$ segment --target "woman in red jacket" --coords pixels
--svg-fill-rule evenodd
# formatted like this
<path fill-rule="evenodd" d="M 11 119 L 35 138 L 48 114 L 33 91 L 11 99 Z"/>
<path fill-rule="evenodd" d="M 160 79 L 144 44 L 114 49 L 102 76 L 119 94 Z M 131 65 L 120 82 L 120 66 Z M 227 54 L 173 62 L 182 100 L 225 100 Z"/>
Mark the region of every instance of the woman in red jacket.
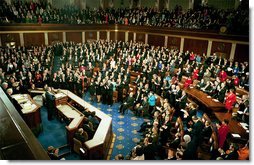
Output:
<path fill-rule="evenodd" d="M 222 149 L 223 149 L 226 138 L 229 131 L 229 125 L 228 127 L 229 121 L 226 119 L 223 120 L 225 121 L 222 121 L 221 125 L 217 124 L 216 124 L 218 131 L 218 141 L 219 145 L 218 147 Z"/>
<path fill-rule="evenodd" d="M 234 92 L 233 93 L 234 89 L 230 89 L 229 92 L 226 97 L 225 102 L 225 108 L 229 111 L 227 112 L 231 112 L 233 107 L 236 102 L 236 96 Z"/>
<path fill-rule="evenodd" d="M 219 73 L 219 77 L 221 81 L 222 82 L 226 81 L 227 77 L 227 73 L 223 70 Z"/>

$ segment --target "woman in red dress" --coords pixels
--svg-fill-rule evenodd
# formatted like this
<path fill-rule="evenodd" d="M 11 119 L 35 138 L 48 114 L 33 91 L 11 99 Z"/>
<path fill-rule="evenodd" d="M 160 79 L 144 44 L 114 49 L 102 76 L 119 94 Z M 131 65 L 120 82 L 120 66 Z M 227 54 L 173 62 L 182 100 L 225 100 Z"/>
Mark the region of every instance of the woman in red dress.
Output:
<path fill-rule="evenodd" d="M 236 96 L 234 92 L 233 91 L 235 90 L 231 89 L 230 90 L 226 97 L 225 102 L 225 108 L 229 111 L 227 112 L 231 112 L 233 107 L 236 102 Z"/>
<path fill-rule="evenodd" d="M 184 84 L 184 88 L 188 88 L 192 83 L 192 80 L 190 76 L 189 76 L 185 82 Z"/>
<path fill-rule="evenodd" d="M 227 79 L 227 73 L 223 70 L 219 73 L 219 77 L 222 83 L 223 82 Z"/>
<path fill-rule="evenodd" d="M 196 67 L 193 72 L 193 76 L 191 77 L 195 80 L 196 79 L 198 79 L 199 71 L 198 67 Z"/>
<path fill-rule="evenodd" d="M 228 123 L 230 122 L 226 119 L 223 120 L 225 121 L 222 121 L 221 125 L 218 124 L 216 125 L 218 130 L 218 138 L 219 148 L 222 148 L 222 150 L 224 145 L 228 132 L 229 132 L 229 128 Z"/>

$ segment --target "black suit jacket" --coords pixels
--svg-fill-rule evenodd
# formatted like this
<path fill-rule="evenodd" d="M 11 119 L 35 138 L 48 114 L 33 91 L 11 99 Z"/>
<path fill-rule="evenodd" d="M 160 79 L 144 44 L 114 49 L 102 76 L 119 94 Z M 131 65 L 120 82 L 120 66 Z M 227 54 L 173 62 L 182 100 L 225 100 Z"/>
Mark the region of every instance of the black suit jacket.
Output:
<path fill-rule="evenodd" d="M 192 136 L 193 140 L 192 141 L 196 140 L 199 141 L 201 137 L 201 133 L 203 129 L 204 126 L 202 122 L 200 121 L 198 121 L 193 125 L 192 130 Z"/>
<path fill-rule="evenodd" d="M 154 157 L 156 150 L 156 149 L 154 145 L 152 144 L 148 144 L 148 145 L 144 147 L 144 152 L 145 160 L 155 160 L 155 155 Z"/>

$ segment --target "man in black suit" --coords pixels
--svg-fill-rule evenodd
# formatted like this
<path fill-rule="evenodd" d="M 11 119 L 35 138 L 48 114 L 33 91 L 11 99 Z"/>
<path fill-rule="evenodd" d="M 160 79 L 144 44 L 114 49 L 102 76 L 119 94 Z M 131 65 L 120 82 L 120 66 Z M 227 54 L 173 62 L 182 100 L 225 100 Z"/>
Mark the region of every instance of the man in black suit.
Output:
<path fill-rule="evenodd" d="M 195 115 L 193 117 L 192 115 L 192 120 L 194 124 L 193 125 L 191 132 L 192 141 L 197 144 L 200 143 L 201 137 L 201 133 L 204 127 L 203 123 L 201 122 L 199 118 Z"/>
<path fill-rule="evenodd" d="M 181 97 L 177 99 L 176 98 L 177 104 L 177 105 L 179 108 L 180 109 L 185 109 L 187 101 L 187 96 L 185 91 L 183 89 Z"/>
<path fill-rule="evenodd" d="M 75 138 L 83 143 L 88 140 L 88 136 L 87 132 L 84 131 L 83 128 L 79 128 L 78 130 L 74 135 Z"/>
<path fill-rule="evenodd" d="M 6 90 L 7 96 L 13 104 L 16 109 L 22 118 L 23 113 L 22 115 L 22 108 L 19 103 L 18 103 L 16 99 L 12 98 L 12 96 L 10 96 L 14 93 L 13 92 L 12 88 L 9 88 Z"/>
<path fill-rule="evenodd" d="M 146 137 L 144 140 L 144 150 L 145 160 L 155 160 L 155 155 L 156 149 L 153 143 L 152 144 L 153 138 L 151 137 Z"/>
<path fill-rule="evenodd" d="M 208 143 L 210 138 L 212 134 L 212 129 L 210 121 L 205 121 L 205 125 L 203 129 L 202 130 L 201 134 L 202 142 L 204 141 L 204 142 Z"/>
<path fill-rule="evenodd" d="M 55 97 L 51 92 L 51 87 L 47 87 L 45 95 L 46 99 L 46 105 L 48 113 L 48 120 L 53 120 L 53 118 L 55 114 L 55 105 L 54 100 L 55 102 Z"/>
<path fill-rule="evenodd" d="M 133 107 L 134 101 L 133 93 L 131 92 L 126 100 L 127 101 L 123 101 L 125 102 L 121 105 L 119 112 L 121 112 L 123 115 L 127 109 L 131 107 Z"/>
<path fill-rule="evenodd" d="M 141 95 L 142 97 L 141 90 L 139 89 L 137 89 L 137 91 L 134 97 L 134 103 L 133 107 L 134 107 L 139 103 L 141 102 Z"/>
<path fill-rule="evenodd" d="M 88 120 L 90 119 L 85 119 L 83 125 L 83 129 L 86 133 L 87 131 L 88 136 L 88 140 L 92 139 L 94 135 L 95 131 L 93 128 L 93 124 Z"/>
<path fill-rule="evenodd" d="M 144 100 L 140 103 L 142 104 L 137 104 L 136 108 L 135 106 L 136 110 L 135 108 L 136 111 L 135 112 L 137 116 L 141 116 L 140 115 L 143 111 L 143 115 L 145 116 L 149 116 L 149 105 L 147 97 L 146 96 L 142 99 Z"/>

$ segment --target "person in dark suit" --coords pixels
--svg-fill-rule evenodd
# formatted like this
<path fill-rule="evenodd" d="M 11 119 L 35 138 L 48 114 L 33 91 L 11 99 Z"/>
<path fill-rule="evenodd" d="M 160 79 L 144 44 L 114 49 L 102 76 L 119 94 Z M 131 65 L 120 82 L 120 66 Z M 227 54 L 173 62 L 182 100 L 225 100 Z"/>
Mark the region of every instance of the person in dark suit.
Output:
<path fill-rule="evenodd" d="M 198 158 L 197 152 L 198 146 L 195 140 L 191 140 L 188 144 L 185 151 L 183 153 L 183 160 L 197 160 Z"/>
<path fill-rule="evenodd" d="M 137 116 L 141 116 L 140 115 L 143 111 L 143 115 L 145 116 L 149 116 L 149 104 L 147 100 L 149 99 L 145 96 L 142 100 L 141 104 L 137 104 L 137 106 L 135 108 L 136 111 L 135 112 Z"/>
<path fill-rule="evenodd" d="M 212 88 L 210 81 L 207 81 L 205 86 L 202 88 L 200 90 L 208 94 L 209 96 L 210 92 L 211 94 Z"/>
<path fill-rule="evenodd" d="M 227 89 L 226 88 L 225 83 L 221 83 L 218 91 L 217 91 L 213 97 L 217 99 L 221 102 L 223 103 L 225 98 L 225 94 Z"/>
<path fill-rule="evenodd" d="M 141 82 L 141 77 L 142 76 L 138 75 L 134 82 L 136 85 L 140 83 L 138 82 Z"/>
<path fill-rule="evenodd" d="M 96 112 L 94 111 L 92 112 L 91 113 L 91 114 L 88 118 L 89 120 L 93 125 L 94 130 L 96 130 L 99 125 L 100 121 L 99 120 L 96 116 Z"/>
<path fill-rule="evenodd" d="M 225 160 L 238 160 L 239 156 L 238 152 L 237 152 L 239 148 L 239 146 L 235 143 L 231 143 L 228 150 L 226 152 L 220 148 L 217 150 L 221 153 L 221 157 Z"/>
<path fill-rule="evenodd" d="M 208 143 L 209 140 L 212 134 L 212 129 L 210 121 L 205 121 L 205 125 L 203 129 L 202 130 L 201 134 L 202 142 L 204 142 Z"/>
<path fill-rule="evenodd" d="M 144 140 L 144 147 L 143 149 L 145 157 L 145 160 L 155 160 L 155 155 L 156 149 L 153 143 L 151 142 L 153 142 L 153 138 L 151 137 L 146 137 Z"/>
<path fill-rule="evenodd" d="M 137 89 L 137 91 L 135 95 L 134 96 L 134 103 L 133 107 L 134 107 L 139 103 L 141 102 L 141 96 L 142 98 L 141 90 L 139 89 Z"/>
<path fill-rule="evenodd" d="M 224 60 L 221 55 L 220 57 L 219 55 L 219 58 L 216 58 L 214 62 L 215 65 L 223 66 L 224 64 Z"/>
<path fill-rule="evenodd" d="M 12 88 L 9 88 L 6 90 L 7 96 L 13 104 L 16 109 L 22 118 L 23 115 L 22 110 L 22 109 L 21 105 L 18 103 L 16 99 L 12 98 L 12 96 L 11 96 L 13 92 Z"/>
<path fill-rule="evenodd" d="M 195 115 L 196 116 L 192 116 L 192 120 L 194 124 L 193 124 L 191 132 L 192 141 L 197 144 L 200 143 L 201 137 L 201 133 L 204 127 L 203 122 L 202 124 L 202 120 L 201 122 L 200 119 Z"/>
<path fill-rule="evenodd" d="M 84 131 L 83 128 L 79 128 L 78 130 L 74 135 L 75 138 L 83 143 L 87 141 L 88 140 L 88 136 L 87 132 Z"/>
<path fill-rule="evenodd" d="M 167 142 L 170 135 L 170 130 L 172 127 L 170 120 L 170 117 L 168 116 L 166 116 L 162 125 L 159 130 L 160 130 L 160 141 L 163 146 L 166 142 Z"/>
<path fill-rule="evenodd" d="M 48 113 L 48 120 L 53 120 L 53 119 L 55 115 L 55 107 L 54 105 L 55 97 L 51 92 L 51 87 L 48 87 L 47 86 L 45 95 L 46 99 L 46 105 Z"/>
<path fill-rule="evenodd" d="M 128 97 L 121 106 L 119 112 L 123 114 L 124 114 L 127 109 L 131 107 L 133 107 L 134 101 L 133 92 L 131 92 Z"/>
<path fill-rule="evenodd" d="M 88 90 L 90 94 L 91 100 L 92 102 L 95 101 L 96 89 L 96 83 L 95 85 L 94 80 L 95 79 L 91 78 L 89 88 L 88 86 Z"/>
<path fill-rule="evenodd" d="M 196 88 L 200 90 L 201 88 L 205 87 L 206 83 L 205 85 L 204 79 L 201 79 L 200 82 L 197 83 Z"/>
<path fill-rule="evenodd" d="M 249 122 L 249 99 L 247 95 L 243 95 L 241 99 L 238 103 L 239 104 L 239 108 L 237 116 L 238 121 L 240 121 L 244 122 L 248 124 Z"/>
<path fill-rule="evenodd" d="M 57 148 L 52 147 L 54 146 L 50 146 L 47 148 L 47 152 L 51 160 L 59 160 L 60 159 L 59 156 L 59 149 Z"/>
<path fill-rule="evenodd" d="M 170 148 L 177 150 L 175 149 L 177 149 L 181 142 L 181 134 L 177 132 L 176 134 L 175 132 L 175 138 L 168 144 Z"/>
<path fill-rule="evenodd" d="M 185 109 L 187 101 L 187 96 L 185 91 L 183 90 L 180 98 L 176 99 L 177 103 L 177 107 L 180 109 Z"/>
<path fill-rule="evenodd" d="M 167 157 L 166 161 L 167 160 L 176 160 L 176 149 L 173 148 L 169 148 L 167 152 L 168 152 Z"/>
<path fill-rule="evenodd" d="M 87 131 L 88 136 L 88 140 L 92 139 L 94 135 L 95 131 L 93 128 L 93 124 L 87 119 L 85 119 L 83 125 L 83 129 L 86 133 Z"/>

